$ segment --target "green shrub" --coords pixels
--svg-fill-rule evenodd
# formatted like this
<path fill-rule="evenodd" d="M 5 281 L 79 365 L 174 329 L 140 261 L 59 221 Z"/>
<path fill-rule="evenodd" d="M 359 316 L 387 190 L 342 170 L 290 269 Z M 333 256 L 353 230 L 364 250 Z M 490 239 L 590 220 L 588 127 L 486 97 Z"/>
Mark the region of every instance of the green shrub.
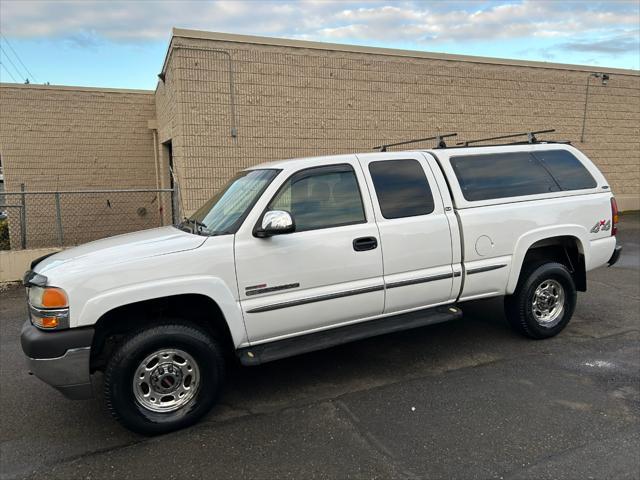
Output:
<path fill-rule="evenodd" d="M 10 250 L 9 228 L 7 219 L 2 219 L 0 222 L 0 250 Z"/>

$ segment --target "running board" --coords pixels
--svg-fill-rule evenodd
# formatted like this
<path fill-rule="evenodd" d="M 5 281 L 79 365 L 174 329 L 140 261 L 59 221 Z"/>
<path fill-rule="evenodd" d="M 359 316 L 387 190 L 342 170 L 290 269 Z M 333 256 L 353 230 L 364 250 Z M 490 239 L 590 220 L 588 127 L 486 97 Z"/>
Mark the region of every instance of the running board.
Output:
<path fill-rule="evenodd" d="M 444 322 L 461 318 L 463 312 L 456 306 L 448 305 L 372 320 L 295 337 L 238 349 L 237 354 L 242 364 L 246 366 L 253 366 L 288 357 L 319 350 L 375 336 Z"/>

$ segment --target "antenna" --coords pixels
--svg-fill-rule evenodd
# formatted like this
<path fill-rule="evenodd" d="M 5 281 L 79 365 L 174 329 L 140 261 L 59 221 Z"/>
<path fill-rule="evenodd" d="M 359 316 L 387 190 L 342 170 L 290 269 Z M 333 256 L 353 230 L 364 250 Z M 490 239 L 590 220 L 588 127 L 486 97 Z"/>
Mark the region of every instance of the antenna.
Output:
<path fill-rule="evenodd" d="M 386 152 L 387 148 L 397 146 L 426 141 L 432 140 L 436 140 L 436 148 L 448 148 L 444 140 L 446 138 L 457 136 L 457 133 L 452 133 L 450 134 L 438 135 L 430 137 L 405 141 L 377 146 L 372 149 L 377 150 L 381 152 Z"/>

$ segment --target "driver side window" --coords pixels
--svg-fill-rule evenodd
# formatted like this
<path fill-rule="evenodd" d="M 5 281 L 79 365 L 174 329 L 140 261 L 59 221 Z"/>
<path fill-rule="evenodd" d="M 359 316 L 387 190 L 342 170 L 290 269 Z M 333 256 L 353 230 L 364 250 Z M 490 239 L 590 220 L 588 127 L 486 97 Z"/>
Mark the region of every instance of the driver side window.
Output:
<path fill-rule="evenodd" d="M 335 165 L 326 167 L 320 167 L 303 170 L 293 175 L 286 181 L 268 207 L 269 210 L 284 210 L 291 213 L 296 224 L 296 232 L 362 223 L 366 222 L 363 206 L 357 179 L 351 165 Z"/>

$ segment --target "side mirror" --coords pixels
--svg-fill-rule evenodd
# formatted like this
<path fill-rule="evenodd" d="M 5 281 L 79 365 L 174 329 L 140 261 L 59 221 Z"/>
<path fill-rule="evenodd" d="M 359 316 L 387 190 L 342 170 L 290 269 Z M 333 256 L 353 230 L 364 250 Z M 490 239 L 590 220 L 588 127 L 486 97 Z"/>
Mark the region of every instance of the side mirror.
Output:
<path fill-rule="evenodd" d="M 275 235 L 291 233 L 295 231 L 295 224 L 290 213 L 282 210 L 275 210 L 271 211 L 268 211 L 264 214 L 260 228 L 254 231 L 254 235 L 259 238 L 266 238 Z"/>

